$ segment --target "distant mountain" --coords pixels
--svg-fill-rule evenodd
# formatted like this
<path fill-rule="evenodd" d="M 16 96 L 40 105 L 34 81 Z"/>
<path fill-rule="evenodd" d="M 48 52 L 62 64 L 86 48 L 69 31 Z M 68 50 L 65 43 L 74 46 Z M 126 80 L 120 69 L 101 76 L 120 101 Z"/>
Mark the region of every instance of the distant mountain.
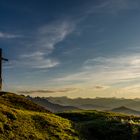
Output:
<path fill-rule="evenodd" d="M 27 96 L 29 97 L 26 97 L 35 103 L 41 106 L 42 106 L 48 110 L 52 112 L 56 112 L 54 113 L 59 112 L 69 111 L 76 110 L 81 110 L 77 107 L 71 106 L 65 106 L 53 103 L 49 102 L 46 98 L 36 97 L 32 98 L 34 97 Z"/>
<path fill-rule="evenodd" d="M 140 111 L 138 111 L 128 108 L 124 106 L 120 106 L 122 107 L 115 108 L 110 111 L 115 112 L 121 113 L 135 115 L 140 115 Z"/>
<path fill-rule="evenodd" d="M 132 99 L 116 98 L 77 98 L 73 99 L 63 96 L 65 97 L 48 97 L 46 98 L 49 102 L 61 105 L 68 106 L 73 106 L 83 109 L 90 110 L 94 109 L 92 110 L 111 110 L 113 108 L 117 108 L 119 106 L 125 106 L 132 109 L 140 111 L 140 99 Z"/>

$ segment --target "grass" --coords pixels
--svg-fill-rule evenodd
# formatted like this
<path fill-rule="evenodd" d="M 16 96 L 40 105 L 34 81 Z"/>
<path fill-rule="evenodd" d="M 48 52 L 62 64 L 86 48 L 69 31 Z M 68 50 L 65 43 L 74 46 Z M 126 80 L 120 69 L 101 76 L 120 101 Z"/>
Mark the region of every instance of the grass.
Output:
<path fill-rule="evenodd" d="M 0 93 L 0 140 L 140 140 L 140 117 L 132 116 L 121 114 L 109 112 L 93 111 L 76 111 L 66 112 L 54 114 L 46 110 L 42 107 L 25 98 L 24 96 L 20 96 L 12 93 Z"/>
<path fill-rule="evenodd" d="M 36 104 L 31 101 L 26 99 L 25 96 L 19 95 L 13 94 L 15 93 L 0 92 L 0 103 L 10 107 L 13 107 L 17 109 L 22 109 L 34 111 L 43 112 L 50 112 L 48 111 L 42 107 Z"/>
<path fill-rule="evenodd" d="M 71 112 L 59 113 L 57 115 L 68 119 L 74 122 L 75 124 L 75 128 L 79 133 L 81 138 L 79 139 L 88 140 L 93 140 L 91 139 L 100 140 L 139 140 L 140 136 L 140 117 L 132 116 L 130 116 L 122 114 L 108 112 L 90 111 L 75 111 Z"/>
<path fill-rule="evenodd" d="M 43 108 L 31 102 L 24 98 L 24 96 L 20 96 L 13 94 L 10 93 L 0 94 L 0 140 L 78 140 L 78 137 L 76 132 L 73 128 L 73 123 L 70 121 L 61 117 L 55 115 L 50 112 L 48 112 Z"/>

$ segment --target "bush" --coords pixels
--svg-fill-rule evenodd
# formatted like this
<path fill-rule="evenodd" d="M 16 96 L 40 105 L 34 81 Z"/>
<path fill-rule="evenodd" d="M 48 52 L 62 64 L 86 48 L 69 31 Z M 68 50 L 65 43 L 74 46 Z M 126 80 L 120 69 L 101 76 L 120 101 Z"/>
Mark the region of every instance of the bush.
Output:
<path fill-rule="evenodd" d="M 5 111 L 4 113 L 7 117 L 8 118 L 12 120 L 16 120 L 17 118 L 15 114 L 11 112 Z"/>
<path fill-rule="evenodd" d="M 12 130 L 11 126 L 9 125 L 11 124 L 4 124 L 4 129 L 8 131 Z"/>

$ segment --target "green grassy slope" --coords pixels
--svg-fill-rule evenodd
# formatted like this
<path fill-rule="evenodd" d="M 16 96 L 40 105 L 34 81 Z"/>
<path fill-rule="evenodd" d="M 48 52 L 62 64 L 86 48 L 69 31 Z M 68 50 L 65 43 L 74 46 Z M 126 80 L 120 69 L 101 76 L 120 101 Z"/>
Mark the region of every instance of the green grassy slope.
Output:
<path fill-rule="evenodd" d="M 7 93 L 1 92 L 0 95 L 0 140 L 80 140 L 136 140 L 140 140 L 140 117 L 132 116 L 110 112 L 90 111 L 75 111 L 60 113 L 56 114 L 56 115 L 48 111 L 42 107 L 25 98 L 24 96 L 20 96 L 12 93 Z M 81 138 L 78 138 L 78 134 L 79 136 Z"/>
<path fill-rule="evenodd" d="M 73 140 L 77 140 L 78 139 L 77 134 L 73 128 L 73 125 L 71 121 L 67 120 L 55 115 L 50 112 L 46 111 L 44 108 L 37 105 L 26 99 L 25 97 L 10 93 L 6 93 L 2 92 L 4 93 L 0 93 L 0 140 Z"/>
<path fill-rule="evenodd" d="M 122 114 L 108 112 L 90 111 L 76 111 L 72 112 L 58 113 L 59 116 L 66 118 L 75 122 L 75 128 L 79 131 L 81 138 L 79 139 L 88 140 L 139 140 L 140 138 L 140 117 L 130 116 L 129 116 Z"/>
<path fill-rule="evenodd" d="M 43 112 L 48 112 L 49 114 L 49 111 L 44 108 L 43 107 L 36 104 L 29 100 L 27 100 L 24 96 L 13 94 L 15 93 L 1 92 L 0 93 L 0 103 L 9 107 L 15 108 L 17 109 L 21 109 L 34 111 Z"/>

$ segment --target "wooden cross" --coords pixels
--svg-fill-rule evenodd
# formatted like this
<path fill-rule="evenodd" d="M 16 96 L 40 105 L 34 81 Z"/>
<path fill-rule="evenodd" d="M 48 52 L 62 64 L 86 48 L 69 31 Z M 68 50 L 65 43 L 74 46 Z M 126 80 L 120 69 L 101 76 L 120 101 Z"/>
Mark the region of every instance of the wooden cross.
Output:
<path fill-rule="evenodd" d="M 2 49 L 0 47 L 0 90 L 2 90 L 2 61 L 8 61 L 8 59 L 2 57 Z"/>

